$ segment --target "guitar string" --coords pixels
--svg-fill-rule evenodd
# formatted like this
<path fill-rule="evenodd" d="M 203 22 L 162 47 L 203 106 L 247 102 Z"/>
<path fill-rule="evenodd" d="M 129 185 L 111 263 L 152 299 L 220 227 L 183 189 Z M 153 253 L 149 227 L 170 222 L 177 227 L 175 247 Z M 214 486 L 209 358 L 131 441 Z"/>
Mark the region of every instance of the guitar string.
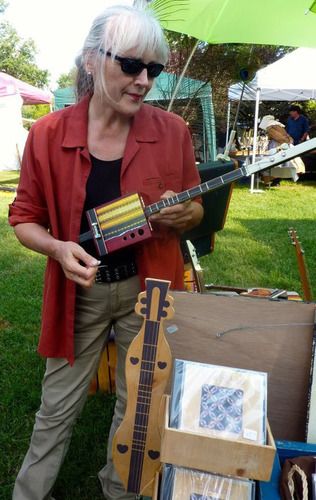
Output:
<path fill-rule="evenodd" d="M 144 457 L 144 452 L 146 444 L 148 421 L 150 408 L 150 404 L 146 403 L 140 403 L 139 401 L 140 397 L 139 388 L 136 407 L 135 424 L 138 428 L 144 428 L 146 431 L 135 431 L 135 426 L 134 429 L 132 443 L 132 457 L 136 471 L 130 470 L 128 481 L 128 485 L 132 487 L 138 494 L 140 488 Z M 150 401 L 151 397 L 154 371 L 154 367 L 152 364 L 152 372 L 146 375 L 150 380 L 142 380 L 142 375 L 144 375 L 143 367 L 144 363 L 151 362 L 156 359 L 158 335 L 160 324 L 155 322 L 150 323 L 146 322 L 141 368 L 140 381 L 145 382 L 146 383 L 139 384 L 146 388 L 148 394 L 150 391 Z M 144 439 L 136 440 L 143 444 L 137 444 L 137 451 L 134 447 L 135 439 L 137 433 L 142 433 Z M 139 413 L 139 403 L 143 411 Z M 148 342 L 148 340 L 153 340 L 154 343 Z M 132 481 L 129 480 L 132 473 Z M 140 423 L 136 424 L 136 420 Z M 143 410 L 143 404 L 145 408 Z"/>
<path fill-rule="evenodd" d="M 145 444 L 146 444 L 146 438 L 142 445 L 142 450 L 137 450 L 136 459 L 136 470 L 135 479 L 137 484 L 136 488 L 138 493 L 141 482 L 141 477 L 143 465 Z M 144 345 L 143 353 L 144 352 L 143 358 L 146 358 L 147 361 L 149 357 L 155 356 L 156 350 L 156 346 L 149 346 Z M 156 345 L 157 339 L 157 334 L 159 329 L 159 325 L 153 324 L 155 325 L 151 325 L 152 329 L 148 334 L 154 333 L 154 340 Z M 141 413 L 141 426 L 144 427 L 148 422 L 148 417 L 145 413 Z M 149 386 L 150 380 L 148 380 L 147 383 L 142 385 L 148 385 L 148 389 L 150 388 Z M 151 350 L 153 351 L 150 356 L 149 354 Z M 148 378 L 148 374 L 146 374 L 146 378 Z M 148 410 L 148 416 L 149 414 L 149 408 Z M 146 432 L 144 436 L 146 437 Z"/>
<path fill-rule="evenodd" d="M 133 477 L 134 480 L 133 485 L 133 489 L 138 493 L 140 488 L 142 471 L 143 468 L 144 452 L 146 440 L 145 440 L 142 447 L 142 450 L 133 450 L 133 443 L 132 446 L 132 451 L 134 458 L 134 465 L 136 469 L 135 474 Z M 157 342 L 157 334 L 159 329 L 159 325 L 155 324 L 150 324 L 151 328 L 147 328 L 147 324 L 146 322 L 145 333 L 145 337 L 143 349 L 143 357 L 147 361 L 152 347 L 154 347 L 151 357 L 156 354 L 156 345 L 150 346 L 148 347 L 147 337 L 153 333 L 155 345 Z M 140 427 L 144 427 L 146 416 L 141 413 L 140 420 Z M 144 383 L 141 385 L 146 386 Z M 141 371 L 141 376 L 143 373 Z M 147 422 L 148 424 L 148 417 Z M 148 413 L 149 416 L 149 410 Z"/>

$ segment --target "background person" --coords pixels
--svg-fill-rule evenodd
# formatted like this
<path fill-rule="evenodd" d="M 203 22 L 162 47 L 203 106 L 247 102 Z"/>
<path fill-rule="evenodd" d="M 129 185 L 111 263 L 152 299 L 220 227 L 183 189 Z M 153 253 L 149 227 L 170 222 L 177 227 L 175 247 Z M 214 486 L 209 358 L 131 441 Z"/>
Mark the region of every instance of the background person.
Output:
<path fill-rule="evenodd" d="M 302 112 L 300 106 L 296 105 L 292 105 L 289 109 L 289 117 L 286 124 L 286 129 L 287 133 L 291 136 L 293 140 L 293 144 L 296 145 L 300 143 L 305 141 L 308 137 L 309 128 L 309 124 L 308 120 L 305 116 L 301 114 Z"/>
<path fill-rule="evenodd" d="M 268 146 L 268 150 L 277 149 L 280 145 L 285 144 L 293 145 L 293 139 L 287 132 L 284 125 L 282 123 L 275 119 L 273 115 L 266 115 L 260 120 L 259 128 L 265 131 L 269 139 Z M 294 180 L 298 180 L 298 174 L 301 174 L 305 172 L 305 167 L 302 159 L 298 157 L 284 163 L 275 169 L 281 174 L 283 172 L 280 167 L 288 167 L 295 171 Z M 281 178 L 270 175 L 272 170 L 263 171 L 261 174 L 262 179 L 265 184 L 269 184 L 272 186 L 279 186 L 281 182 Z"/>
<path fill-rule="evenodd" d="M 117 370 L 116 377 L 117 399 L 109 440 L 107 464 L 99 475 L 105 497 L 109 499 L 131 499 L 135 496 L 125 493 L 113 467 L 111 456 L 111 444 L 113 436 L 124 415 L 126 405 L 125 358 L 130 343 L 141 327 L 142 318 L 133 311 L 139 291 L 143 289 L 145 276 L 170 280 L 173 288 L 183 289 L 183 262 L 179 242 L 179 233 L 199 223 L 204 212 L 198 200 L 165 209 L 150 218 L 154 227 L 153 237 L 145 243 L 99 258 L 92 243 L 84 247 L 78 245 L 79 235 L 87 226 L 85 211 L 128 193 L 140 191 L 146 203 L 152 203 L 198 184 L 199 179 L 189 132 L 182 118 L 142 103 L 167 60 L 168 50 L 161 28 L 150 12 L 127 6 L 118 6 L 107 9 L 94 21 L 78 60 L 78 104 L 48 115 L 36 122 L 30 131 L 23 158 L 20 182 L 16 198 L 10 208 L 10 221 L 20 242 L 27 247 L 48 257 L 44 289 L 42 324 L 39 352 L 48 359 L 43 380 L 41 405 L 37 414 L 30 445 L 15 483 L 13 500 L 50 500 L 55 481 L 69 445 L 73 425 L 85 402 L 91 380 L 97 370 L 101 353 L 110 331 L 114 326 L 117 351 Z"/>

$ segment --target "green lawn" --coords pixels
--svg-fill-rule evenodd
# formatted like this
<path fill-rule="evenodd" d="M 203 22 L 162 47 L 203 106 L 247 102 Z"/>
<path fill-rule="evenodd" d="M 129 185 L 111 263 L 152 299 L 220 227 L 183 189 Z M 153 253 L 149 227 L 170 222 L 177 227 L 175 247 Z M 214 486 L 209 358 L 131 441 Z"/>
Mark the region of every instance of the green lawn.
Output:
<path fill-rule="evenodd" d="M 42 281 L 45 259 L 21 247 L 15 239 L 12 230 L 7 223 L 7 207 L 14 194 L 0 191 L 0 295 L 0 450 L 0 499 L 10 500 L 15 476 L 27 447 L 33 424 L 34 413 L 39 406 L 40 396 L 40 384 L 45 362 L 35 353 L 40 325 Z M 277 287 L 301 292 L 301 288 L 294 250 L 287 235 L 288 228 L 294 226 L 297 230 L 304 248 L 314 295 L 316 297 L 316 233 L 315 226 L 316 204 L 316 182 L 297 184 L 282 181 L 281 187 L 267 190 L 262 194 L 250 194 L 247 187 L 238 187 L 234 189 L 225 229 L 217 235 L 214 253 L 200 260 L 205 272 L 206 282 L 225 285 Z M 106 443 L 114 401 L 113 397 L 101 395 L 90 398 L 75 428 L 72 444 L 54 492 L 58 500 L 96 500 L 102 497 L 95 473 L 103 466 L 106 454 Z M 5 180 L 12 183 L 13 174 Z M 0 175 L 0 186 L 3 180 Z"/>
<path fill-rule="evenodd" d="M 205 282 L 224 285 L 232 285 L 240 287 L 262 287 L 283 288 L 289 290 L 294 290 L 302 294 L 302 291 L 294 247 L 291 245 L 287 230 L 292 227 L 296 229 L 303 249 L 315 300 L 316 296 L 316 181 L 297 183 L 283 181 L 280 188 L 265 189 L 263 193 L 250 193 L 248 187 L 239 187 L 234 189 L 224 230 L 216 234 L 215 250 L 213 254 L 201 258 L 201 264 L 204 270 Z"/>
<path fill-rule="evenodd" d="M 3 187 L 15 187 L 19 180 L 19 171 L 1 171 L 0 174 L 0 186 Z"/>

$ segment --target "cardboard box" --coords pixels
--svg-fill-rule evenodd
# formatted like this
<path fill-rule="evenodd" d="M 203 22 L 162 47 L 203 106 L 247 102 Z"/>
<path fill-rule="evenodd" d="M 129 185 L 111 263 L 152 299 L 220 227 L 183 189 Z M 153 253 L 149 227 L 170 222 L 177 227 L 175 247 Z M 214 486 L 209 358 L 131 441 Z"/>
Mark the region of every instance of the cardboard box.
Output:
<path fill-rule="evenodd" d="M 224 475 L 229 475 L 264 481 L 269 481 L 273 466 L 276 450 L 275 443 L 269 426 L 267 423 L 267 445 L 260 445 L 249 442 L 224 439 L 206 436 L 191 432 L 185 432 L 175 429 L 169 427 L 169 397 L 165 397 L 165 417 L 162 432 L 161 455 L 161 462 Z"/>

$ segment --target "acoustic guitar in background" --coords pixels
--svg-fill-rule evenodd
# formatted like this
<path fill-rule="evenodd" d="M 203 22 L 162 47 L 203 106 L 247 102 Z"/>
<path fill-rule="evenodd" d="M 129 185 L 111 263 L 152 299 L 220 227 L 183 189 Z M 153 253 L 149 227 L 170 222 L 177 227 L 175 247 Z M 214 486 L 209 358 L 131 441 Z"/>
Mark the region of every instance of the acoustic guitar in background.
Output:
<path fill-rule="evenodd" d="M 303 293 L 303 299 L 306 301 L 312 301 L 312 293 L 306 265 L 304 255 L 304 250 L 303 250 L 295 229 L 290 228 L 288 232 L 292 244 L 295 248 L 297 261 Z"/>

